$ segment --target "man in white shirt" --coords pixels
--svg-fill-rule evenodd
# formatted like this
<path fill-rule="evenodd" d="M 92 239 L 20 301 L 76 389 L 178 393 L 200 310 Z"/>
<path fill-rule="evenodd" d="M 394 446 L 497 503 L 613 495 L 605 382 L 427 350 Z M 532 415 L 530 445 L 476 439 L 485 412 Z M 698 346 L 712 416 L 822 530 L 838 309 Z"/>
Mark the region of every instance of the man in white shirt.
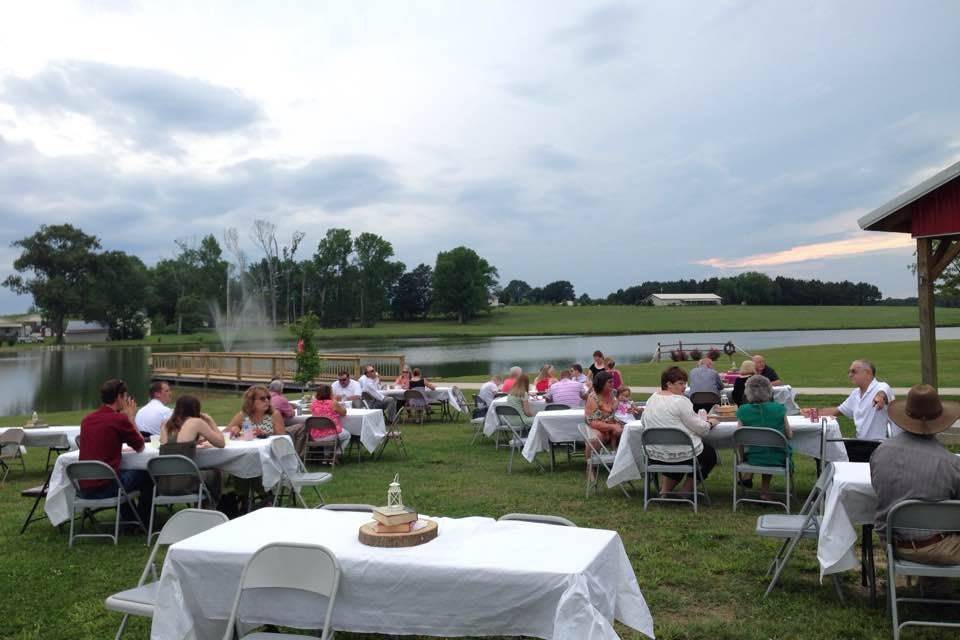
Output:
<path fill-rule="evenodd" d="M 354 401 L 359 401 L 361 397 L 362 391 L 360 384 L 356 381 L 351 379 L 347 370 L 341 370 L 338 375 L 338 380 L 334 382 L 331 386 L 333 396 L 339 401 L 348 405 Z"/>
<path fill-rule="evenodd" d="M 396 400 L 391 397 L 386 397 L 380 390 L 380 385 L 378 372 L 372 364 L 366 365 L 364 375 L 359 378 L 361 393 L 368 393 L 373 399 L 370 403 L 370 408 L 375 408 L 384 410 L 388 422 L 392 423 L 396 417 Z"/>
<path fill-rule="evenodd" d="M 851 363 L 848 373 L 851 381 L 856 387 L 839 407 L 819 409 L 820 416 L 834 416 L 842 414 L 854 420 L 857 438 L 867 440 L 882 440 L 887 438 L 888 414 L 888 404 L 895 399 L 893 391 L 887 383 L 876 380 L 876 367 L 868 360 L 856 360 Z M 898 435 L 902 431 L 895 425 L 890 422 L 891 436 Z"/>
<path fill-rule="evenodd" d="M 166 406 L 172 399 L 172 393 L 168 382 L 156 381 L 150 385 L 150 401 L 137 411 L 134 421 L 138 429 L 146 438 L 160 435 L 161 425 L 172 415 L 172 409 Z"/>
<path fill-rule="evenodd" d="M 495 396 L 499 391 L 501 381 L 501 377 L 498 375 L 493 375 L 489 380 L 482 385 L 477 395 L 478 401 L 482 401 L 486 407 L 489 407 L 492 403 Z"/>

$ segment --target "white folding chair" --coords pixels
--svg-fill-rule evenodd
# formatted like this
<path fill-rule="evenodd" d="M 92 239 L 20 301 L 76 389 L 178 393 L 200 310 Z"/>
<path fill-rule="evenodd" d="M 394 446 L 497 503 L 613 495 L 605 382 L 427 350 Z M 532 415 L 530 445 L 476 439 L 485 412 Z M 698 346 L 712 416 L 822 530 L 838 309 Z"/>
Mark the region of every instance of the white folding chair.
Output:
<path fill-rule="evenodd" d="M 517 451 L 522 451 L 527 441 L 527 437 L 523 435 L 524 429 L 529 429 L 522 421 L 520 414 L 515 408 L 501 405 L 495 408 L 496 414 L 501 426 L 509 430 L 510 436 L 509 444 L 510 450 L 510 455 L 508 463 L 508 473 L 512 473 L 512 464 L 514 456 Z M 543 472 L 544 470 L 541 464 L 535 458 L 533 462 L 537 467 L 539 471 Z"/>
<path fill-rule="evenodd" d="M 822 510 L 826 489 L 832 480 L 833 466 L 827 464 L 797 515 L 780 514 L 767 514 L 757 517 L 756 534 L 762 537 L 781 539 L 782 543 L 768 567 L 766 574 L 774 573 L 764 594 L 766 598 L 776 585 L 794 549 L 801 539 L 818 540 L 822 516 Z M 832 578 L 835 589 L 842 603 L 843 599 L 838 576 L 833 573 Z"/>
<path fill-rule="evenodd" d="M 158 534 L 158 538 L 149 555 L 147 562 L 136 586 L 109 596 L 104 602 L 106 609 L 124 614 L 115 638 L 119 640 L 125 629 L 129 616 L 147 617 L 152 618 L 155 606 L 159 578 L 156 568 L 156 556 L 161 546 L 168 546 L 229 521 L 227 516 L 218 511 L 195 509 L 186 509 L 178 512 L 169 519 Z M 148 575 L 152 581 L 147 583 Z"/>
<path fill-rule="evenodd" d="M 646 459 L 646 464 L 644 470 L 644 512 L 650 502 L 684 502 L 692 505 L 695 513 L 698 513 L 700 490 L 702 479 L 693 441 L 691 436 L 684 430 L 672 427 L 646 428 L 640 434 L 641 443 Z M 683 493 L 670 494 L 678 497 L 660 496 L 649 498 L 649 473 L 675 473 L 690 474 L 693 480 L 692 498 L 684 497 Z M 648 446 L 671 446 L 685 448 L 689 448 L 689 457 L 686 464 L 663 464 L 652 462 L 651 452 Z M 709 497 L 704 489 L 702 495 L 709 505 Z"/>
<path fill-rule="evenodd" d="M 898 603 L 904 602 L 934 604 L 960 605 L 960 600 L 933 598 L 898 597 L 896 591 L 896 575 L 947 578 L 960 578 L 960 565 L 939 566 L 909 561 L 898 556 L 895 532 L 900 529 L 911 529 L 924 531 L 931 535 L 942 532 L 960 532 L 960 500 L 933 502 L 907 500 L 895 504 L 888 513 L 886 527 L 889 604 L 894 640 L 898 640 L 902 629 L 907 626 L 930 626 L 946 628 L 960 628 L 960 623 L 931 620 L 909 620 L 899 621 Z"/>
<path fill-rule="evenodd" d="M 303 488 L 312 487 L 320 501 L 318 507 L 323 505 L 324 501 L 318 487 L 322 484 L 331 481 L 333 477 L 331 473 L 323 472 L 308 472 L 299 456 L 296 452 L 289 438 L 285 437 L 274 437 L 271 442 L 271 451 L 281 471 L 279 487 L 274 506 L 281 507 L 286 488 L 290 489 L 295 498 L 295 502 L 299 502 L 303 508 L 309 508 L 302 495 Z"/>
<path fill-rule="evenodd" d="M 184 455 L 160 455 L 147 461 L 147 470 L 154 483 L 152 508 L 149 521 L 147 544 L 151 543 L 153 536 L 153 527 L 157 506 L 184 504 L 194 505 L 201 510 L 205 496 L 209 503 L 213 503 L 213 497 L 203 480 L 195 461 Z"/>
<path fill-rule="evenodd" d="M 336 503 L 332 504 L 325 504 L 321 509 L 333 511 L 357 512 L 366 513 L 372 513 L 375 508 L 373 505 L 365 504 L 341 503 Z"/>
<path fill-rule="evenodd" d="M 586 479 L 586 497 L 590 497 L 591 491 L 598 494 L 599 480 L 599 469 L 604 469 L 609 477 L 616 456 L 600 441 L 595 439 L 589 426 L 583 422 L 577 425 L 578 432 L 584 442 L 585 449 L 590 451 L 590 455 L 586 462 L 591 472 Z M 621 483 L 619 487 L 626 497 L 630 497 L 628 490 Z"/>
<path fill-rule="evenodd" d="M 283 543 L 270 543 L 258 549 L 249 560 L 244 568 L 228 621 L 223 640 L 234 640 L 235 629 L 239 622 L 238 617 L 242 595 L 245 589 L 285 589 L 311 593 L 326 599 L 326 612 L 319 640 L 327 640 L 332 638 L 331 618 L 339 585 L 341 571 L 339 563 L 334 553 L 322 545 Z M 242 640 L 291 640 L 305 637 L 295 635 L 259 632 L 244 635 Z M 278 622 L 283 608 L 277 606 Z M 323 605 L 323 600 L 318 598 L 318 607 Z"/>
<path fill-rule="evenodd" d="M 139 491 L 126 492 L 112 467 L 103 462 L 90 460 L 69 463 L 64 471 L 72 485 L 72 492 L 67 492 L 68 500 L 70 504 L 71 516 L 68 546 L 72 547 L 74 538 L 87 537 L 109 537 L 116 546 L 119 535 L 120 524 L 138 524 L 146 533 L 146 529 L 132 501 L 140 495 Z M 89 511 L 95 511 L 105 509 L 116 509 L 114 533 L 74 534 L 77 512 L 85 516 Z M 116 495 L 105 498 L 83 498 L 80 482 L 89 480 L 110 480 L 116 488 Z M 128 503 L 136 520 L 131 521 L 121 520 L 121 506 Z"/>
<path fill-rule="evenodd" d="M 733 498 L 733 511 L 736 512 L 739 502 L 747 502 L 765 504 L 775 504 L 783 506 L 789 515 L 790 509 L 792 466 L 789 444 L 784 434 L 770 428 L 740 427 L 734 433 Z M 737 497 L 740 473 L 762 474 L 784 476 L 786 487 L 784 493 L 785 502 L 748 497 Z M 784 451 L 785 461 L 783 466 L 752 465 L 745 461 L 740 460 L 741 447 L 760 446 Z"/>
<path fill-rule="evenodd" d="M 0 483 L 5 482 L 10 469 L 8 461 L 19 460 L 23 472 L 27 471 L 21 448 L 24 437 L 24 431 L 20 428 L 9 428 L 2 434 L 0 434 L 0 469 L 3 475 L 0 479 Z"/>
<path fill-rule="evenodd" d="M 305 422 L 304 429 L 307 436 L 303 449 L 303 463 L 329 464 L 331 468 L 335 467 L 338 457 L 342 452 L 339 436 L 336 432 L 319 440 L 310 440 L 309 433 L 311 429 L 327 429 L 336 431 L 336 424 L 329 418 L 321 416 L 311 416 Z"/>
<path fill-rule="evenodd" d="M 568 519 L 560 516 L 535 514 L 515 513 L 510 513 L 500 517 L 497 521 L 519 521 L 571 527 L 576 527 L 577 525 Z"/>

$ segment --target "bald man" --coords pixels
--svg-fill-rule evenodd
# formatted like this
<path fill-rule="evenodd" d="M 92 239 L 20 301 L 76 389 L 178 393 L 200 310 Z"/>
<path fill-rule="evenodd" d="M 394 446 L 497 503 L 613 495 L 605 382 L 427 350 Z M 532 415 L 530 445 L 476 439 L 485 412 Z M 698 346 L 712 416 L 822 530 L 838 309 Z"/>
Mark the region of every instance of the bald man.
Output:
<path fill-rule="evenodd" d="M 782 386 L 784 384 L 780 379 L 776 371 L 771 367 L 767 366 L 764 356 L 760 355 L 751 356 L 756 368 L 756 373 L 765 377 L 770 381 L 772 386 Z"/>

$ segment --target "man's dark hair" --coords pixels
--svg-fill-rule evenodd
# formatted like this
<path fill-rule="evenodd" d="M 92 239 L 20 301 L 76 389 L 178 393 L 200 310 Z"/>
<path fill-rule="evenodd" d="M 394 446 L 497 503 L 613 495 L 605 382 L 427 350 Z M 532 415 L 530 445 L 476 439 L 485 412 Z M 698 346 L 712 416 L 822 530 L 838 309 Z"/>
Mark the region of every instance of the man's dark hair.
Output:
<path fill-rule="evenodd" d="M 164 386 L 169 384 L 164 381 L 154 381 L 149 388 L 149 394 L 151 399 L 157 397 L 161 392 Z"/>
<path fill-rule="evenodd" d="M 577 371 L 580 374 L 584 373 L 583 372 L 583 368 L 579 363 L 575 363 L 572 365 L 572 369 Z"/>
<path fill-rule="evenodd" d="M 668 384 L 680 381 L 688 381 L 688 376 L 685 370 L 677 366 L 671 366 L 664 371 L 661 376 L 661 389 L 666 390 Z"/>
<path fill-rule="evenodd" d="M 346 370 L 342 370 L 338 372 L 338 377 L 343 376 L 350 376 L 350 373 Z"/>
<path fill-rule="evenodd" d="M 117 379 L 109 379 L 103 383 L 100 389 L 100 395 L 102 403 L 108 405 L 115 403 L 117 398 L 128 391 L 126 384 L 123 380 Z"/>

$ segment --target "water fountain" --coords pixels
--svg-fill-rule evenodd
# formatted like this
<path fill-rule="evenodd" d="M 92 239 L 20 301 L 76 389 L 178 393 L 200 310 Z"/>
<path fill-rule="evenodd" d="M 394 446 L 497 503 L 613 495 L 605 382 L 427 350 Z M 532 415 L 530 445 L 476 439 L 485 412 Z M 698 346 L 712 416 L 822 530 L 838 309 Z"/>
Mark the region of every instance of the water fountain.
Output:
<path fill-rule="evenodd" d="M 224 351 L 229 352 L 233 350 L 233 346 L 242 329 L 268 326 L 266 311 L 260 298 L 243 291 L 240 303 L 236 308 L 222 311 L 216 301 L 207 302 L 215 325 L 216 333 Z"/>

